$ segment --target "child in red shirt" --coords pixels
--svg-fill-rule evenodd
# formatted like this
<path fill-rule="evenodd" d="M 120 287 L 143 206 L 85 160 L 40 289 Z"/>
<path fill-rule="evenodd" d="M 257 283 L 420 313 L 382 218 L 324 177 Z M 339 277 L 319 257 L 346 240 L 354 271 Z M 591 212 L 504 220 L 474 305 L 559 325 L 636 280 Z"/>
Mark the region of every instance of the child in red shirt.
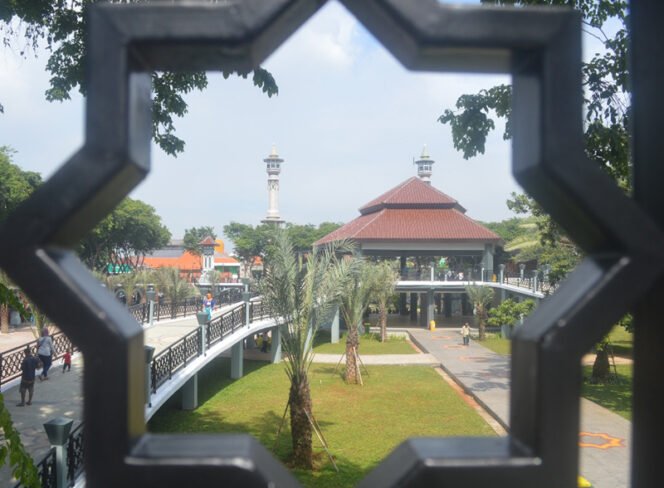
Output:
<path fill-rule="evenodd" d="M 67 371 L 71 371 L 71 350 L 67 350 L 63 357 L 63 373 L 64 373 L 66 369 Z"/>

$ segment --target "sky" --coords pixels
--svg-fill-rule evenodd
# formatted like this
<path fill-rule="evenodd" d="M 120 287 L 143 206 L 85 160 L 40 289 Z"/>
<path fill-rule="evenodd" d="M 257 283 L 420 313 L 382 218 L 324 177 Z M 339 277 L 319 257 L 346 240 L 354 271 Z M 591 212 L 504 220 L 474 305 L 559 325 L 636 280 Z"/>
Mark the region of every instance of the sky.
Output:
<path fill-rule="evenodd" d="M 268 205 L 267 178 L 264 161 L 274 144 L 284 161 L 280 180 L 279 208 L 282 218 L 293 223 L 347 222 L 359 215 L 358 208 L 417 173 L 413 160 L 418 158 L 425 143 L 434 162 L 432 185 L 460 202 L 475 220 L 496 221 L 512 217 L 505 203 L 511 192 L 522 191 L 510 174 L 511 143 L 502 140 L 503 123 L 497 120 L 497 129 L 489 136 L 485 154 L 466 161 L 454 148 L 449 127 L 436 121 L 446 108 L 453 108 L 458 96 L 510 81 L 508 76 L 424 73 L 407 72 L 339 3 L 328 3 L 262 64 L 276 79 L 280 94 L 270 99 L 248 80 L 211 73 L 207 90 L 186 95 L 190 113 L 175 121 L 178 136 L 186 141 L 185 152 L 174 159 L 152 144 L 152 172 L 130 195 L 153 205 L 175 238 L 181 238 L 186 228 L 211 224 L 220 236 L 224 225 L 232 221 L 257 225 L 266 215 Z M 10 49 L 0 50 L 0 100 L 6 111 L 0 118 L 0 144 L 15 148 L 14 163 L 26 170 L 38 171 L 47 178 L 83 144 L 84 100 L 74 91 L 71 101 L 50 103 L 44 97 L 50 75 L 45 71 L 46 51 L 23 58 Z"/>

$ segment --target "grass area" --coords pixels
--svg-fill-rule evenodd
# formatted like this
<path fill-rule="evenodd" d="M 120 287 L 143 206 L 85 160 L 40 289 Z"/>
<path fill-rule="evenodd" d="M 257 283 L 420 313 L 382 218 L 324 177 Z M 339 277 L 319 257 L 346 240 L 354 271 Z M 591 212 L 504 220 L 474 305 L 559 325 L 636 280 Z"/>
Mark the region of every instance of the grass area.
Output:
<path fill-rule="evenodd" d="M 511 341 L 503 339 L 497 334 L 487 333 L 487 336 L 485 340 L 477 343 L 501 355 L 511 355 Z"/>
<path fill-rule="evenodd" d="M 360 344 L 359 351 L 360 355 L 385 354 L 413 354 L 417 353 L 406 337 L 389 336 L 386 342 L 381 342 L 379 334 L 370 333 L 372 334 L 364 334 L 360 336 Z M 319 331 L 314 342 L 314 352 L 324 354 L 343 354 L 345 351 L 345 334 L 340 338 L 340 342 L 335 344 L 330 343 L 330 331 Z"/>
<path fill-rule="evenodd" d="M 433 368 L 422 366 L 370 366 L 364 386 L 346 385 L 330 365 L 312 365 L 310 377 L 314 414 L 321 427 L 340 470 L 336 474 L 314 436 L 314 444 L 321 466 L 316 472 L 295 471 L 295 476 L 307 487 L 353 487 L 390 452 L 405 439 L 416 436 L 494 436 L 493 431 L 444 381 Z M 149 430 L 153 432 L 181 432 L 250 433 L 269 449 L 275 447 L 275 438 L 288 396 L 288 381 L 282 365 L 245 361 L 245 377 L 236 381 L 228 379 L 230 367 L 228 359 L 220 358 L 199 374 L 200 408 L 190 412 L 177 410 L 178 399 L 173 399 L 150 420 Z M 287 462 L 291 451 L 289 426 L 287 421 L 274 451 L 283 462 Z"/>
<path fill-rule="evenodd" d="M 609 339 L 613 347 L 614 354 L 621 357 L 632 358 L 633 352 L 633 334 L 627 331 L 621 326 L 615 326 L 609 334 Z"/>
<path fill-rule="evenodd" d="M 631 421 L 632 376 L 632 365 L 616 365 L 616 369 L 618 373 L 618 378 L 608 383 L 596 384 L 592 384 L 588 381 L 592 374 L 592 365 L 583 367 L 584 384 L 582 390 L 582 396 L 600 405 Z M 501 339 L 497 334 L 488 338 L 480 344 L 497 353 L 503 355 L 510 355 L 510 341 Z M 622 327 L 619 327 L 623 334 L 629 335 L 628 339 L 631 346 L 631 334 L 626 333 Z M 613 373 L 613 364 L 610 369 Z M 612 333 L 616 332 L 615 328 Z M 619 335 L 621 331 L 617 331 Z"/>
<path fill-rule="evenodd" d="M 617 365 L 618 378 L 609 383 L 597 384 L 591 384 L 588 380 L 592 374 L 592 366 L 583 366 L 584 383 L 582 389 L 582 395 L 586 398 L 597 403 L 619 415 L 631 421 L 632 411 L 631 410 L 632 388 L 632 365 Z M 613 373 L 613 365 L 611 369 Z"/>

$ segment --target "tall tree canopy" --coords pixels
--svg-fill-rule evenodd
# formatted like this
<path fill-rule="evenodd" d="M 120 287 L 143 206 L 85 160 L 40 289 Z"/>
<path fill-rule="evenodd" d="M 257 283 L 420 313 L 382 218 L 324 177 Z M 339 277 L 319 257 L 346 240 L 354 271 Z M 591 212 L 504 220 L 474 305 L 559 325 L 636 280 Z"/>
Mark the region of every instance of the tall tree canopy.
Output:
<path fill-rule="evenodd" d="M 13 163 L 13 150 L 6 146 L 0 146 L 0 223 L 24 200 L 41 184 L 41 177 L 39 173 L 27 171 L 24 171 L 18 166 Z"/>
<path fill-rule="evenodd" d="M 19 46 L 17 50 L 23 56 L 30 50 L 36 51 L 42 43 L 50 53 L 46 68 L 51 75 L 50 86 L 45 94 L 48 101 L 61 101 L 69 99 L 71 91 L 77 88 L 82 94 L 86 94 L 85 75 L 85 35 L 87 30 L 86 19 L 86 9 L 98 0 L 3 0 L 0 4 L 0 32 L 4 46 Z M 184 141 L 175 136 L 173 116 L 182 117 L 187 111 L 187 105 L 182 96 L 195 89 L 202 90 L 207 87 L 207 75 L 203 72 L 174 73 L 170 72 L 153 72 L 152 76 L 153 94 L 153 139 L 167 154 L 176 155 L 184 150 Z M 272 74 L 259 67 L 250 73 L 236 73 L 245 78 L 251 75 L 253 84 L 270 97 L 278 93 L 278 88 Z M 112 3 L 140 3 L 142 0 L 106 0 Z M 230 76 L 234 72 L 223 71 L 224 78 Z M 4 108 L 0 104 L 0 113 Z"/>
<path fill-rule="evenodd" d="M 217 236 L 213 226 L 202 226 L 200 227 L 194 227 L 190 229 L 185 229 L 184 238 L 184 249 L 198 256 L 202 255 L 202 249 L 200 242 L 207 237 L 210 237 L 215 240 Z"/>
<path fill-rule="evenodd" d="M 102 220 L 81 242 L 79 248 L 79 255 L 82 261 L 91 269 L 101 271 L 105 270 L 108 264 L 128 264 L 134 266 L 140 265 L 146 254 L 167 244 L 171 237 L 170 231 L 162 224 L 161 219 L 153 207 L 139 200 L 125 198 L 114 211 Z"/>
<path fill-rule="evenodd" d="M 616 180 L 617 184 L 627 191 L 630 187 L 630 165 L 628 143 L 629 109 L 629 93 L 627 63 L 628 32 L 626 27 L 627 13 L 627 0 L 480 0 L 485 4 L 508 5 L 531 5 L 570 6 L 580 11 L 583 16 L 584 31 L 603 44 L 604 52 L 596 53 L 589 62 L 583 63 L 582 68 L 585 99 L 585 148 L 587 155 Z M 490 131 L 495 129 L 494 116 L 507 119 L 503 139 L 510 139 L 511 86 L 501 85 L 489 89 L 459 97 L 455 110 L 446 109 L 438 120 L 442 123 L 450 125 L 455 148 L 461 151 L 466 159 L 484 153 L 486 140 Z M 556 243 L 565 235 L 560 228 L 548 217 L 537 203 L 528 196 L 513 194 L 508 206 L 517 213 L 530 213 L 541 218 L 538 222 L 543 240 Z"/>
<path fill-rule="evenodd" d="M 250 269 L 256 262 L 258 258 L 264 258 L 273 232 L 273 225 L 262 224 L 255 227 L 251 225 L 233 222 L 223 227 L 224 233 L 234 244 L 234 252 L 238 259 L 242 262 L 244 270 L 244 275 L 247 276 Z"/>

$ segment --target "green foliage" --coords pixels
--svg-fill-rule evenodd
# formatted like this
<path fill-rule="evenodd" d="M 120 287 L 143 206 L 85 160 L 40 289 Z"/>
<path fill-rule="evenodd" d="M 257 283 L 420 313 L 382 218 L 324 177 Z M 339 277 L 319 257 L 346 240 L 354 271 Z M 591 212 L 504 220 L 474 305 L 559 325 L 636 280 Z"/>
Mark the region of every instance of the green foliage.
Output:
<path fill-rule="evenodd" d="M 146 254 L 167 244 L 171 236 L 170 231 L 161 223 L 161 219 L 156 213 L 153 207 L 139 200 L 125 198 L 112 213 L 104 218 L 81 242 L 78 249 L 79 257 L 90 269 L 104 271 L 109 263 L 118 264 L 129 264 L 135 267 L 141 264 L 143 258 Z"/>
<path fill-rule="evenodd" d="M 287 233 L 282 229 L 274 229 L 272 236 L 272 247 L 265 275 L 260 284 L 260 290 L 273 318 L 282 320 L 285 325 L 282 336 L 282 345 L 284 353 L 288 360 L 284 363 L 288 377 L 295 383 L 299 383 L 301 377 L 306 376 L 311 360 L 311 351 L 312 341 L 308 339 L 314 336 L 319 326 L 330 318 L 332 306 L 340 295 L 339 264 L 334 253 L 345 248 L 337 246 L 330 246 L 312 253 L 306 260 L 297 255 Z"/>
<path fill-rule="evenodd" d="M 521 302 L 518 302 L 512 299 L 505 300 L 497 306 L 488 311 L 488 317 L 487 324 L 491 326 L 497 326 L 506 325 L 513 326 L 518 323 L 522 316 L 525 317 L 531 313 L 535 306 L 535 302 L 532 300 L 525 300 Z"/>
<path fill-rule="evenodd" d="M 19 166 L 13 164 L 12 157 L 14 151 L 7 146 L 0 146 L 0 223 L 23 201 L 41 184 L 41 177 L 39 173 L 27 171 L 23 171 Z"/>
<path fill-rule="evenodd" d="M 306 252 L 311 251 L 315 242 L 338 228 L 341 224 L 329 222 L 323 222 L 317 227 L 311 224 L 301 225 L 291 223 L 287 223 L 285 227 L 296 251 L 299 252 Z"/>
<path fill-rule="evenodd" d="M 273 231 L 273 226 L 264 224 L 254 227 L 250 225 L 232 222 L 224 227 L 224 234 L 234 243 L 234 252 L 236 256 L 243 264 L 245 277 L 257 260 L 256 257 L 265 258 L 268 251 L 268 247 Z"/>
<path fill-rule="evenodd" d="M 495 128 L 494 121 L 486 115 L 493 110 L 500 117 L 507 117 L 511 110 L 511 86 L 505 85 L 499 85 L 488 90 L 481 90 L 478 94 L 470 95 L 463 95 L 456 101 L 456 108 L 463 111 L 455 112 L 447 108 L 437 121 L 446 124 L 450 124 L 455 149 L 462 151 L 465 160 L 485 152 L 485 143 L 489 132 Z M 509 118 L 506 123 L 503 139 L 507 140 L 511 137 Z"/>
<path fill-rule="evenodd" d="M 3 438 L 0 444 L 0 467 L 8 462 L 11 466 L 13 476 L 21 482 L 22 486 L 30 488 L 39 488 L 41 485 L 39 478 L 38 472 L 31 457 L 23 445 L 19 433 L 14 426 L 10 414 L 5 405 L 3 395 L 0 393 L 0 427 L 4 433 Z"/>
<path fill-rule="evenodd" d="M 604 52 L 595 54 L 590 61 L 582 64 L 582 69 L 585 98 L 585 147 L 587 156 L 603 169 L 627 192 L 630 188 L 630 164 L 628 144 L 629 110 L 629 94 L 627 62 L 628 31 L 626 27 L 627 11 L 627 1 L 620 0 L 481 0 L 485 4 L 526 6 L 531 5 L 570 6 L 580 11 L 583 16 L 584 30 L 603 44 Z M 466 159 L 484 153 L 487 135 L 496 127 L 492 116 L 506 119 L 504 139 L 510 138 L 511 86 L 500 85 L 487 90 L 481 90 L 478 94 L 461 96 L 456 103 L 456 111 L 446 109 L 438 121 L 451 125 L 454 147 L 461 151 Z M 527 196 L 513 194 L 507 206 L 518 213 L 528 213 L 540 218 L 538 225 L 543 243 L 557 243 L 565 234 L 550 218 L 534 200 Z M 606 22 L 618 22 L 621 26 L 612 37 L 607 35 Z"/>
<path fill-rule="evenodd" d="M 163 267 L 155 270 L 154 277 L 157 284 L 157 290 L 165 295 L 166 300 L 173 302 L 177 302 L 187 298 L 190 298 L 198 295 L 198 291 L 196 287 L 182 278 L 178 269 L 170 267 Z"/>
<path fill-rule="evenodd" d="M 36 51 L 40 44 L 44 44 L 50 53 L 46 68 L 51 73 L 50 85 L 45 94 L 48 101 L 69 100 L 71 91 L 77 88 L 84 96 L 87 91 L 85 73 L 86 49 L 85 38 L 87 31 L 87 8 L 98 0 L 7 0 L 0 3 L 0 30 L 4 46 L 20 45 L 22 37 L 27 44 L 19 47 L 18 52 L 24 57 L 30 51 Z M 183 95 L 195 90 L 202 90 L 207 87 L 207 75 L 203 72 L 178 73 L 161 72 L 152 74 L 153 94 L 152 116 L 154 141 L 168 154 L 175 156 L 184 150 L 185 143 L 175 135 L 173 117 L 182 117 L 188 111 Z M 252 83 L 269 97 L 278 94 L 278 88 L 272 75 L 260 66 L 252 72 Z M 143 0 L 110 0 L 111 3 L 139 3 Z M 224 78 L 236 73 L 245 79 L 250 74 L 223 71 Z"/>
<path fill-rule="evenodd" d="M 481 286 L 472 285 L 464 287 L 468 297 L 468 298 L 473 305 L 479 324 L 479 340 L 484 340 L 486 336 L 485 327 L 486 329 L 487 312 L 488 308 L 492 302 L 494 297 L 494 290 L 487 286 Z"/>
<path fill-rule="evenodd" d="M 202 255 L 202 249 L 200 242 L 207 237 L 211 237 L 213 240 L 217 238 L 217 236 L 214 230 L 213 226 L 202 226 L 198 228 L 194 227 L 190 229 L 185 229 L 184 238 L 184 249 L 198 256 Z"/>
<path fill-rule="evenodd" d="M 499 235 L 506 243 L 525 235 L 532 235 L 531 223 L 533 225 L 532 218 L 524 218 L 512 217 L 512 218 L 497 222 L 482 222 L 482 225 Z"/>

